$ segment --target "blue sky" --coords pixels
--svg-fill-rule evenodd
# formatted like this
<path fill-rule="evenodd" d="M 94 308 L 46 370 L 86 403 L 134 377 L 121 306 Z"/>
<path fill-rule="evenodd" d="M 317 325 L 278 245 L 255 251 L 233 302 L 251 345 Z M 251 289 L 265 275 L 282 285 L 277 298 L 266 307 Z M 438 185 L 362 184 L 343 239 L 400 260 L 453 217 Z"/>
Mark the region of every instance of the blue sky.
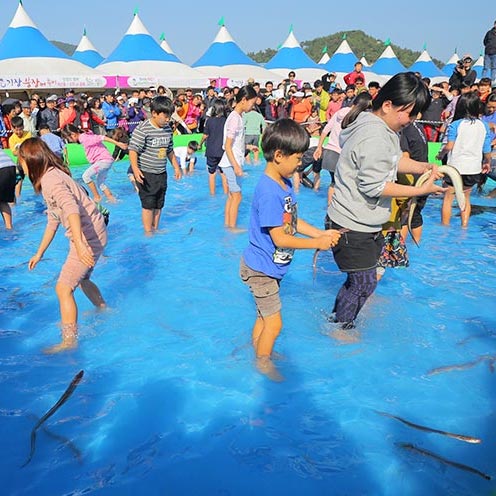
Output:
<path fill-rule="evenodd" d="M 23 5 L 34 22 L 48 39 L 78 44 L 85 25 L 90 39 L 103 56 L 108 56 L 120 41 L 132 21 L 133 11 L 137 8 L 141 19 L 151 34 L 157 39 L 163 31 L 169 44 L 183 62 L 190 64 L 197 60 L 214 39 L 218 29 L 218 20 L 224 15 L 226 26 L 236 42 L 246 52 L 276 47 L 284 41 L 292 23 L 295 35 L 300 42 L 344 30 L 360 29 L 372 36 L 383 40 L 390 38 L 395 45 L 420 51 L 425 43 L 431 56 L 446 61 L 457 47 L 459 55 L 469 52 L 476 58 L 483 47 L 481 40 L 496 18 L 495 0 L 481 0 L 474 5 L 466 4 L 457 9 L 458 2 L 412 1 L 352 0 L 339 10 L 332 1 L 313 2 L 289 1 L 274 2 L 269 0 L 241 2 L 215 2 L 188 0 L 184 3 L 153 0 L 85 0 L 77 3 L 59 0 L 24 0 Z M 18 0 L 2 0 L 2 14 L 0 18 L 0 37 L 4 34 L 17 8 Z"/>

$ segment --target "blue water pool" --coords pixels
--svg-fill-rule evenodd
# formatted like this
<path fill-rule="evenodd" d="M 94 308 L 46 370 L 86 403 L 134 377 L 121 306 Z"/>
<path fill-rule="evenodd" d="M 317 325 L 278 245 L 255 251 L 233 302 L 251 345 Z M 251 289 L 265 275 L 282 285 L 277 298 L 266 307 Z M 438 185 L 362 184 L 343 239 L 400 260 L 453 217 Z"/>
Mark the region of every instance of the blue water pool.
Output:
<path fill-rule="evenodd" d="M 496 477 L 496 379 L 492 357 L 496 357 L 496 232 L 495 201 L 474 194 L 473 203 L 478 205 L 468 230 L 461 231 L 456 215 L 449 229 L 439 225 L 440 200 L 432 197 L 427 204 L 425 233 L 421 248 L 410 247 L 411 267 L 403 270 L 389 270 L 361 314 L 358 326 L 363 337 L 359 343 L 344 346 L 328 336 L 332 328 L 326 319 L 343 279 L 329 254 L 320 255 L 315 278 L 312 274 L 312 252 L 299 251 L 281 288 L 284 327 L 275 348 L 283 357 L 276 363 L 286 382 L 274 383 L 256 372 L 249 340 L 255 310 L 249 292 L 238 279 L 239 256 L 247 242 L 246 234 L 231 234 L 223 230 L 224 195 L 209 197 L 203 158 L 197 173 L 179 182 L 170 179 L 161 233 L 149 239 L 142 235 L 139 202 L 127 180 L 125 162 L 117 165 L 108 180 L 121 202 L 110 206 L 109 244 L 93 275 L 111 309 L 97 313 L 80 292 L 77 296 L 80 312 L 80 347 L 74 352 L 46 357 L 41 350 L 59 340 L 59 315 L 54 285 L 68 245 L 61 231 L 36 270 L 29 272 L 26 263 L 35 252 L 45 226 L 42 203 L 27 184 L 15 213 L 15 233 L 0 232 L 0 436 L 2 440 L 1 495 L 235 495 L 491 495 L 496 491 L 496 482 L 401 446 L 402 442 Z M 80 369 L 85 377 L 66 404 L 38 432 L 36 450 L 31 463 L 20 469 L 30 452 L 30 432 L 38 419 L 54 404 Z M 299 214 L 308 221 L 322 225 L 327 195 L 303 188 L 299 195 Z M 411 428 L 376 411 L 386 412 L 418 424 L 483 439 L 478 445 Z M 239 223 L 247 226 L 251 194 L 262 167 L 248 166 Z M 471 363 L 475 365 L 429 375 L 433 368 Z"/>

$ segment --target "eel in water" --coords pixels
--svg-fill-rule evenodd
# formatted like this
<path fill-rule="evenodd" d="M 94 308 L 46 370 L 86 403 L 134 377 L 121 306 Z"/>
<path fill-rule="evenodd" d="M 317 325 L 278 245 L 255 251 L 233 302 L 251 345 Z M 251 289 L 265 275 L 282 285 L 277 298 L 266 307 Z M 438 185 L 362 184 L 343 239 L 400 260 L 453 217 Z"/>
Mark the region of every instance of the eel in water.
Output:
<path fill-rule="evenodd" d="M 425 432 L 434 433 L 442 435 L 462 441 L 474 444 L 478 444 L 482 442 L 480 438 L 477 438 L 460 434 L 448 432 L 416 424 L 397 416 L 388 413 L 375 410 L 377 414 L 397 420 L 403 423 L 408 426 Z"/>
<path fill-rule="evenodd" d="M 84 371 L 82 370 L 77 373 L 71 382 L 68 387 L 59 399 L 39 420 L 32 429 L 30 438 L 31 442 L 31 446 L 30 453 L 25 463 L 20 467 L 22 468 L 26 466 L 31 460 L 33 456 L 35 451 L 36 439 L 36 432 L 40 426 L 58 410 L 70 397 L 76 388 L 79 384 L 84 375 Z"/>
<path fill-rule="evenodd" d="M 400 442 L 402 443 L 395 443 L 398 447 L 418 453 L 424 456 L 432 458 L 441 462 L 445 464 L 468 472 L 475 474 L 487 480 L 492 480 L 492 477 L 489 475 L 484 473 L 477 469 L 461 463 L 452 461 L 438 455 L 432 452 L 418 447 L 410 443 Z"/>
<path fill-rule="evenodd" d="M 465 197 L 463 189 L 463 182 L 460 174 L 455 167 L 448 165 L 443 165 L 438 167 L 438 171 L 449 176 L 455 189 L 455 193 L 458 204 L 461 211 L 464 211 L 466 206 Z M 413 197 L 410 204 L 408 215 L 408 231 L 417 246 L 420 246 L 412 234 L 411 224 L 417 203 L 417 197 Z M 430 170 L 420 176 L 416 182 L 414 187 L 420 187 L 427 181 L 431 174 Z"/>
<path fill-rule="evenodd" d="M 484 355 L 479 357 L 474 361 L 461 364 L 457 364 L 438 367 L 430 370 L 426 375 L 435 375 L 455 370 L 465 370 L 473 367 L 480 363 L 485 361 L 489 361 L 489 367 L 491 371 L 494 367 L 494 361 L 496 360 L 496 356 Z"/>

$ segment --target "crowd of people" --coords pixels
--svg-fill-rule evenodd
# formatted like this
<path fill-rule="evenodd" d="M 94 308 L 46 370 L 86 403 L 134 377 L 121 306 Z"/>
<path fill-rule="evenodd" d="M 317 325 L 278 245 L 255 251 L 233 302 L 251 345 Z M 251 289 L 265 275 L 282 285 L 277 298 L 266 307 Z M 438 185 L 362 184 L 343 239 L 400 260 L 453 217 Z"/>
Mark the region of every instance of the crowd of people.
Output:
<path fill-rule="evenodd" d="M 129 176 L 141 201 L 143 230 L 149 236 L 158 230 L 167 188 L 167 161 L 173 165 L 175 180 L 195 171 L 196 153 L 204 144 L 210 194 L 215 194 L 216 178 L 220 176 L 226 199 L 223 225 L 233 232 L 240 232 L 237 221 L 242 195 L 243 164 L 251 160 L 257 164 L 262 153 L 267 164 L 254 194 L 249 228 L 249 245 L 242 257 L 240 276 L 254 295 L 257 311 L 252 338 L 260 370 L 273 378 L 278 376 L 270 357 L 282 324 L 279 285 L 297 248 L 333 250 L 335 261 L 347 277 L 336 298 L 332 318 L 339 324 L 334 337 L 347 340 L 354 337 L 356 317 L 387 267 L 408 266 L 405 240 L 409 231 L 416 243 L 420 241 L 423 221 L 421 211 L 429 193 L 445 194 L 441 223 L 449 224 L 455 188 L 446 178 L 442 186 L 435 182 L 443 176 L 428 160 L 428 141 L 442 142 L 438 158 L 455 167 L 461 175 L 467 205 L 462 216 L 462 227 L 468 227 L 471 189 L 495 172 L 491 165 L 491 153 L 496 144 L 496 91 L 487 77 L 475 83 L 470 55 L 465 55 L 446 83 L 434 84 L 419 74 L 403 73 L 394 76 L 382 88 L 376 80 L 367 82 L 360 61 L 344 79 L 344 88 L 336 82 L 336 74 L 327 73 L 313 83 L 298 81 L 294 70 L 277 86 L 268 80 L 263 86 L 252 79 L 243 87 L 217 87 L 214 82 L 201 93 L 190 88 L 173 91 L 164 87 L 128 91 L 110 90 L 99 96 L 66 90 L 64 95 L 33 96 L 27 101 L 3 102 L 0 132 L 3 148 L 9 148 L 18 163 L 0 149 L 0 208 L 6 229 L 12 229 L 11 206 L 19 195 L 23 177 L 27 175 L 48 206 L 48 223 L 38 250 L 28 263 L 33 270 L 52 241 L 59 223 L 63 225 L 70 240 L 69 253 L 56 285 L 61 310 L 62 341 L 48 351 L 56 352 L 77 346 L 77 309 L 73 294 L 78 286 L 98 308 L 106 303 L 90 275 L 107 241 L 105 209 L 101 200 L 116 201 L 106 178 L 114 160 L 129 156 Z M 331 174 L 325 230 L 310 225 L 296 216 L 296 197 L 300 184 L 319 189 L 322 169 Z M 82 144 L 90 165 L 79 182 L 72 179 L 64 148 L 70 142 Z M 186 146 L 173 148 L 173 134 L 202 133 L 198 142 L 193 136 Z M 408 198 L 423 197 L 416 202 L 414 216 L 407 221 Z M 430 170 L 430 179 L 416 187 L 416 178 Z M 116 146 L 113 156 L 104 145 L 106 141 Z"/>

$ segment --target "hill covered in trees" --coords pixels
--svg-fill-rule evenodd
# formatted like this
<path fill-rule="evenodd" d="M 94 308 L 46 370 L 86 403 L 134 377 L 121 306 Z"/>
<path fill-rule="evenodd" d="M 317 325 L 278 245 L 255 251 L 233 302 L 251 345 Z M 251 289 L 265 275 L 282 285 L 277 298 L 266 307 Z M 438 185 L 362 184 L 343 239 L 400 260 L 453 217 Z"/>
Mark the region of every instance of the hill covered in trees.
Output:
<path fill-rule="evenodd" d="M 322 55 L 322 50 L 327 46 L 329 57 L 334 53 L 343 39 L 345 37 L 354 53 L 359 58 L 365 56 L 369 64 L 373 64 L 384 50 L 386 42 L 370 36 L 360 30 L 353 31 L 342 31 L 323 37 L 316 38 L 312 40 L 301 42 L 301 46 L 305 51 L 314 61 L 318 62 Z M 411 66 L 419 56 L 421 52 L 400 47 L 391 43 L 391 46 L 399 60 L 406 67 Z M 248 53 L 249 56 L 259 63 L 264 63 L 271 59 L 277 51 L 277 49 L 268 48 L 261 51 Z M 434 63 L 440 68 L 445 64 L 442 61 L 433 59 Z"/>

